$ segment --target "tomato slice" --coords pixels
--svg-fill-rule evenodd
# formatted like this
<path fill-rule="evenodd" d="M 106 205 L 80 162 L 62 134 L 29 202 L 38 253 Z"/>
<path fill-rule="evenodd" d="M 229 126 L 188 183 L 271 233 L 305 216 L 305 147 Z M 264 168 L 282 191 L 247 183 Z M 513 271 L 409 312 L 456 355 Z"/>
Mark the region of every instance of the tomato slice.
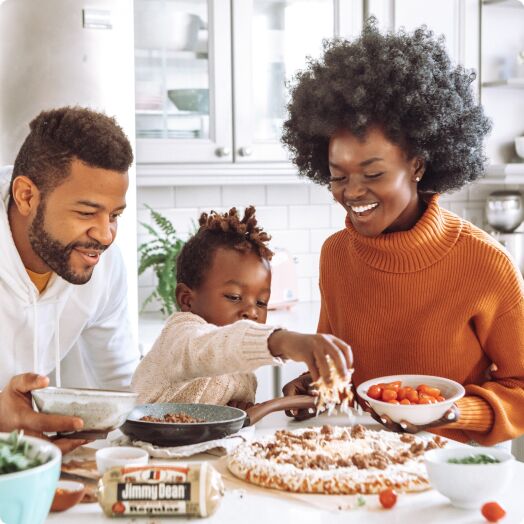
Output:
<path fill-rule="evenodd" d="M 505 517 L 506 513 L 504 509 L 496 502 L 488 502 L 483 505 L 481 509 L 481 513 L 488 522 L 497 522 Z"/>

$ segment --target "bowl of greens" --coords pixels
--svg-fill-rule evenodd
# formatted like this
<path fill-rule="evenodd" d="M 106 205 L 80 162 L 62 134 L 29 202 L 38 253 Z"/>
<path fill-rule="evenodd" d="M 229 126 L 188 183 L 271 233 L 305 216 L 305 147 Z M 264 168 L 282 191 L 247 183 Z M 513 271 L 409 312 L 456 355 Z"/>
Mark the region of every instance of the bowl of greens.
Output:
<path fill-rule="evenodd" d="M 49 512 L 60 473 L 61 457 L 61 450 L 52 443 L 39 438 L 26 436 L 20 432 L 0 433 L 0 522 L 12 524 L 43 524 Z"/>
<path fill-rule="evenodd" d="M 484 503 L 488 502 L 504 491 L 511 481 L 515 459 L 508 450 L 494 447 L 466 446 L 459 446 L 435 449 L 428 451 L 424 454 L 425 463 L 430 482 L 435 489 L 448 498 L 453 506 L 466 509 L 480 509 Z"/>

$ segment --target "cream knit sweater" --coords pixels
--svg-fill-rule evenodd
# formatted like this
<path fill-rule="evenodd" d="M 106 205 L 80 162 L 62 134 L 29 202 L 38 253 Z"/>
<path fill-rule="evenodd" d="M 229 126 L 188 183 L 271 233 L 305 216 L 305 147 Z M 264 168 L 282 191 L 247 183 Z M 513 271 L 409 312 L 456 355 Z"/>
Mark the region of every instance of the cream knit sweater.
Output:
<path fill-rule="evenodd" d="M 247 320 L 241 320 L 229 325 L 219 327 L 209 323 L 199 316 L 188 312 L 173 314 L 167 321 L 160 335 L 149 352 L 142 360 L 136 370 L 132 380 L 132 387 L 139 395 L 139 401 L 143 403 L 164 402 L 226 404 L 232 400 L 254 402 L 257 384 L 256 378 L 252 371 L 263 365 L 280 365 L 283 361 L 270 355 L 267 341 L 270 334 L 277 328 Z"/>

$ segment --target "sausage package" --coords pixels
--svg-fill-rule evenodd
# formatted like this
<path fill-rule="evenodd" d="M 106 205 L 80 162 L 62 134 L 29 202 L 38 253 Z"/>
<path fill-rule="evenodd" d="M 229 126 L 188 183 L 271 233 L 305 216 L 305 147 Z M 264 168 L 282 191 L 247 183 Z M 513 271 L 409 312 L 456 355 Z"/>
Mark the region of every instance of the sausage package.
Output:
<path fill-rule="evenodd" d="M 146 516 L 177 515 L 208 517 L 216 511 L 221 501 L 224 491 L 221 475 L 206 462 L 199 464 L 187 464 L 183 463 L 140 466 L 115 467 L 107 470 L 99 481 L 98 500 L 105 514 L 110 517 L 148 515 Z"/>

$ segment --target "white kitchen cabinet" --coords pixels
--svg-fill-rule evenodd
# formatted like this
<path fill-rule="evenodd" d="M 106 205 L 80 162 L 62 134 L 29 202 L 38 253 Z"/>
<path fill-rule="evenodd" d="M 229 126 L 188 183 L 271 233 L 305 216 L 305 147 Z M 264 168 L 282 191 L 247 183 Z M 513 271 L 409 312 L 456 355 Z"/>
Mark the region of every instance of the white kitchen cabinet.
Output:
<path fill-rule="evenodd" d="M 337 36 L 351 37 L 359 33 L 362 25 L 362 0 L 135 0 L 135 42 L 137 161 L 139 183 L 155 185 L 162 183 L 192 183 L 204 173 L 216 183 L 225 183 L 249 175 L 251 180 L 266 182 L 283 173 L 294 174 L 280 138 L 287 97 L 286 83 L 296 71 L 305 66 L 306 55 L 319 56 L 322 50 L 322 39 Z"/>

